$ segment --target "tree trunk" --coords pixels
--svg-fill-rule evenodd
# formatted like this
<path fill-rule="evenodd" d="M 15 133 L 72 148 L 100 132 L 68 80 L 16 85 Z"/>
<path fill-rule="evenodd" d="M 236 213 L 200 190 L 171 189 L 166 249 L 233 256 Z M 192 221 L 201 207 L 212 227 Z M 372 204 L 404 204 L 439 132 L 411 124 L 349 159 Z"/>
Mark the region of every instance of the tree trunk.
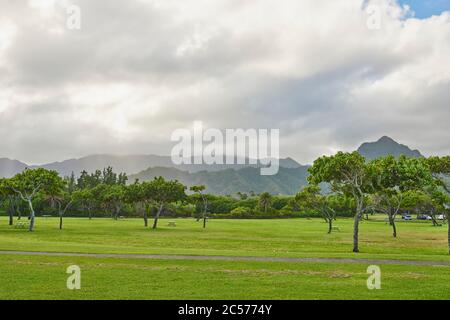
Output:
<path fill-rule="evenodd" d="M 448 214 L 446 214 L 447 218 L 448 232 L 448 240 L 449 256 L 450 254 L 450 219 L 449 221 L 450 215 Z"/>
<path fill-rule="evenodd" d="M 328 233 L 329 234 L 333 233 L 332 232 L 332 229 L 333 219 L 332 218 L 328 219 L 329 228 Z"/>
<path fill-rule="evenodd" d="M 9 225 L 12 226 L 13 224 L 13 215 L 12 210 L 9 210 Z"/>
<path fill-rule="evenodd" d="M 9 212 L 9 226 L 12 226 L 13 224 L 13 217 L 12 212 Z"/>
<path fill-rule="evenodd" d="M 18 217 L 17 220 L 21 220 L 22 214 L 21 210 L 19 206 L 20 205 L 16 205 L 16 209 L 17 217 Z"/>
<path fill-rule="evenodd" d="M 433 210 L 430 215 L 430 216 L 432 220 L 433 226 L 441 226 L 437 221 L 435 217 L 435 214 Z"/>
<path fill-rule="evenodd" d="M 359 238 L 358 240 L 359 232 L 359 223 L 360 219 L 359 214 L 358 212 L 355 216 L 354 221 L 353 240 L 353 252 L 358 253 L 359 251 Z"/>
<path fill-rule="evenodd" d="M 29 229 L 30 232 L 34 231 L 35 218 L 35 214 L 31 199 L 30 201 L 29 199 L 28 202 L 29 207 L 30 211 L 30 215 L 29 218 L 30 222 Z"/>
<path fill-rule="evenodd" d="M 395 222 L 395 218 L 392 219 L 393 236 L 395 238 L 397 238 L 397 231 Z"/>
<path fill-rule="evenodd" d="M 9 225 L 12 226 L 13 224 L 13 215 L 15 210 L 14 209 L 14 205 L 12 201 L 11 202 L 10 200 L 9 205 L 7 209 L 9 217 Z"/>
<path fill-rule="evenodd" d="M 395 217 L 391 214 L 388 215 L 389 219 L 389 222 L 392 227 L 393 231 L 393 237 L 396 238 L 397 238 L 397 231 L 395 221 Z"/>
<path fill-rule="evenodd" d="M 118 218 L 120 214 L 120 208 L 117 204 L 115 207 L 114 220 L 118 220 Z"/>
<path fill-rule="evenodd" d="M 63 216 L 60 212 L 59 217 L 60 218 L 59 229 L 62 230 L 63 228 Z"/>
<path fill-rule="evenodd" d="M 148 217 L 146 209 L 144 212 L 144 226 L 147 227 L 148 227 Z"/>
<path fill-rule="evenodd" d="M 353 251 L 354 253 L 358 253 L 359 251 L 359 223 L 361 219 L 362 213 L 362 200 L 357 199 L 357 206 L 356 211 L 357 211 L 354 218 L 354 222 L 353 239 Z"/>
<path fill-rule="evenodd" d="M 206 228 L 207 214 L 207 200 L 205 198 L 203 199 L 204 203 L 203 219 L 203 228 Z"/>
<path fill-rule="evenodd" d="M 206 217 L 206 213 L 204 213 L 203 218 L 203 228 L 206 228 L 206 219 L 207 221 Z"/>
<path fill-rule="evenodd" d="M 154 220 L 153 229 L 156 229 L 157 228 L 158 220 L 162 211 L 163 207 L 163 205 L 161 204 L 158 209 L 157 213 Z"/>
<path fill-rule="evenodd" d="M 90 208 L 88 208 L 88 214 L 89 220 L 92 220 L 92 213 Z"/>

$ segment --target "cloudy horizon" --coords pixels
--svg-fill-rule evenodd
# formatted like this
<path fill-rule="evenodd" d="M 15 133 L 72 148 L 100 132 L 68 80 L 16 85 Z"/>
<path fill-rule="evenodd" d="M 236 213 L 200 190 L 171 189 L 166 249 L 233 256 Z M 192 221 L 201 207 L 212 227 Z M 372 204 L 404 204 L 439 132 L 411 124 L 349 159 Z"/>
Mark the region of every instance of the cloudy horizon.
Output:
<path fill-rule="evenodd" d="M 280 129 L 280 155 L 308 164 L 323 154 L 354 150 L 362 143 L 388 136 L 426 155 L 447 155 L 450 148 L 449 122 L 450 118 L 450 5 L 448 1 L 436 1 L 438 8 L 413 7 L 417 1 L 375 0 L 288 0 L 284 1 L 204 0 L 179 1 L 171 0 L 72 0 L 0 0 L 0 156 L 19 160 L 31 165 L 77 158 L 92 154 L 150 154 L 169 155 L 174 144 L 170 140 L 173 130 L 192 127 L 194 121 L 202 121 L 208 128 L 257 128 Z M 73 3 L 81 9 L 81 30 L 69 30 L 66 26 L 67 16 L 66 7 Z M 367 8 L 372 5 L 380 7 L 380 28 L 369 29 Z"/>

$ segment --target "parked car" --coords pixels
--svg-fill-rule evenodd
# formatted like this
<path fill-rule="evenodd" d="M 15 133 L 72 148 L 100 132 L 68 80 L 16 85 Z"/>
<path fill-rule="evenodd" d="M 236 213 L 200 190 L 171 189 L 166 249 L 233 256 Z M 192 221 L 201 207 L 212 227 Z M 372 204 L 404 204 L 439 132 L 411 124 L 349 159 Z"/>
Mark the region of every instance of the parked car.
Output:
<path fill-rule="evenodd" d="M 445 220 L 445 219 L 443 214 L 437 216 L 437 220 Z"/>
<path fill-rule="evenodd" d="M 403 220 L 408 221 L 412 220 L 412 216 L 410 215 L 403 215 L 402 218 Z"/>

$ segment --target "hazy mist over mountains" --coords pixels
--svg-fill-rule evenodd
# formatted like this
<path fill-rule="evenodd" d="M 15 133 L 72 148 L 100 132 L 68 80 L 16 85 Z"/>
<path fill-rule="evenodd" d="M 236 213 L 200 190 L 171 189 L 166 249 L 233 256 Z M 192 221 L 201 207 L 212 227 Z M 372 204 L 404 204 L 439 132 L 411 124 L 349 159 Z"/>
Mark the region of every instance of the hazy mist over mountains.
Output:
<path fill-rule="evenodd" d="M 260 176 L 259 165 L 173 165 L 170 156 L 146 155 L 91 155 L 78 159 L 73 159 L 36 166 L 30 166 L 19 161 L 0 157 L 0 177 L 10 177 L 22 171 L 27 167 L 32 168 L 40 167 L 56 171 L 63 176 L 68 176 L 73 172 L 76 176 L 83 170 L 90 172 L 110 166 L 117 172 L 126 172 L 129 176 L 129 183 L 137 179 L 143 181 L 150 180 L 158 176 L 162 176 L 168 179 L 176 179 L 187 185 L 203 184 L 208 187 L 209 192 L 220 194 L 233 194 L 237 192 L 253 192 L 257 193 L 268 192 L 275 194 L 294 194 L 303 186 L 307 184 L 308 165 L 302 165 L 290 158 L 280 159 L 280 169 L 278 174 L 273 176 Z M 368 159 L 389 155 L 399 156 L 404 155 L 412 157 L 423 157 L 419 150 L 412 150 L 408 147 L 399 143 L 388 137 L 384 136 L 375 142 L 363 143 L 358 150 L 362 155 Z"/>

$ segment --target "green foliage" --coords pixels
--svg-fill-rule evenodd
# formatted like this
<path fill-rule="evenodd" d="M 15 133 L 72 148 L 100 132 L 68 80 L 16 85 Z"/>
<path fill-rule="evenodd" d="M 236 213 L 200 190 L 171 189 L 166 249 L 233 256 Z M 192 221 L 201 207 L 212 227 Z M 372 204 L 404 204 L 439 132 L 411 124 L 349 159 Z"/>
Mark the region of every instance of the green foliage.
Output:
<path fill-rule="evenodd" d="M 231 215 L 234 217 L 240 218 L 251 217 L 252 215 L 252 211 L 250 208 L 246 207 L 237 207 L 231 211 Z"/>
<path fill-rule="evenodd" d="M 431 157 L 424 160 L 429 167 L 432 173 L 435 180 L 436 184 L 443 188 L 448 195 L 450 195 L 450 156 L 446 156 L 444 157 Z"/>
<path fill-rule="evenodd" d="M 308 178 L 309 184 L 318 185 L 325 182 L 331 184 L 333 191 L 338 191 L 351 196 L 362 196 L 368 187 L 367 173 L 366 160 L 357 152 L 349 153 L 339 152 L 333 156 L 325 156 L 318 159 L 314 162 L 313 166 L 308 169 L 310 175 Z"/>
<path fill-rule="evenodd" d="M 119 185 L 126 185 L 128 178 L 125 173 L 120 173 L 118 174 L 114 172 L 112 167 L 108 167 L 101 170 L 97 170 L 93 173 L 89 174 L 88 172 L 84 171 L 80 172 L 80 176 L 77 180 L 76 185 L 77 189 L 93 188 L 101 184 L 112 185 L 118 184 Z"/>
<path fill-rule="evenodd" d="M 157 205 L 162 205 L 173 202 L 184 201 L 187 196 L 185 192 L 186 188 L 184 185 L 175 180 L 173 181 L 167 181 L 162 177 L 158 177 L 152 181 L 145 184 L 146 196 L 150 198 Z"/>

